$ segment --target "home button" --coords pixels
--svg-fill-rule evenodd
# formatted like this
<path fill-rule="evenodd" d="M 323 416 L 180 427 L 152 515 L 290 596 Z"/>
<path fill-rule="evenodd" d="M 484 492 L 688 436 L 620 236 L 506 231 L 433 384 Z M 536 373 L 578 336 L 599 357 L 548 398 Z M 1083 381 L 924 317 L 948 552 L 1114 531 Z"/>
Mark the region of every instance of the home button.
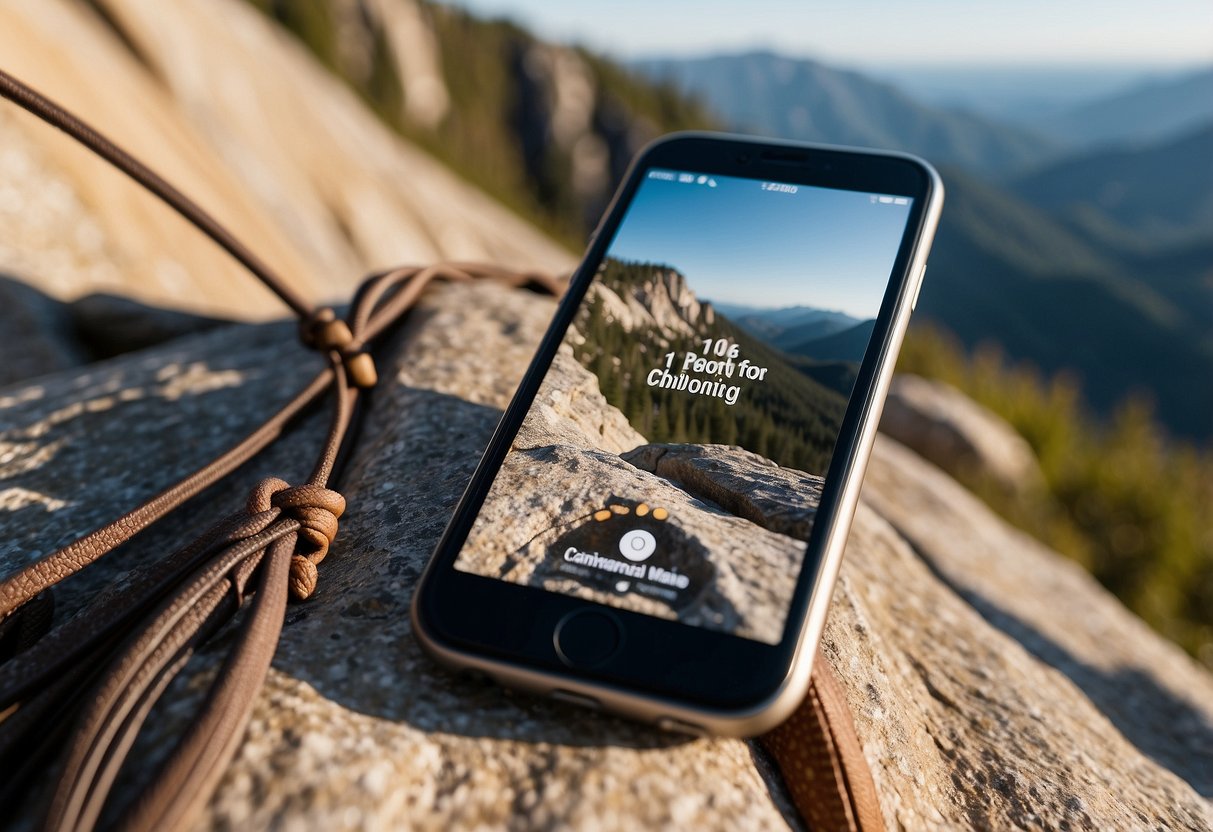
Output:
<path fill-rule="evenodd" d="M 556 626 L 553 638 L 557 653 L 563 662 L 571 667 L 592 667 L 600 664 L 615 654 L 622 644 L 623 638 L 622 628 L 615 617 L 607 612 L 595 610 L 579 610 L 567 614 Z"/>

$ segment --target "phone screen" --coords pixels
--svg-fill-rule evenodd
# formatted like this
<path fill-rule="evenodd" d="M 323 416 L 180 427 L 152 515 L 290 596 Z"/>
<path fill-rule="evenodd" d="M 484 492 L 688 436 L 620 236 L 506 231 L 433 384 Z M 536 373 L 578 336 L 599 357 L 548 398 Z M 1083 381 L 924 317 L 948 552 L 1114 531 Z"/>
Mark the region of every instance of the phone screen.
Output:
<path fill-rule="evenodd" d="M 820 498 L 856 375 L 867 350 L 910 214 L 913 198 L 654 167 L 645 173 L 455 561 L 456 569 L 769 643 L 779 644 L 811 527 L 811 518 L 792 535 L 767 531 L 711 500 L 711 488 L 693 493 L 660 474 L 653 461 L 670 453 L 690 467 L 726 467 L 760 487 L 765 465 L 790 469 L 811 509 Z"/>

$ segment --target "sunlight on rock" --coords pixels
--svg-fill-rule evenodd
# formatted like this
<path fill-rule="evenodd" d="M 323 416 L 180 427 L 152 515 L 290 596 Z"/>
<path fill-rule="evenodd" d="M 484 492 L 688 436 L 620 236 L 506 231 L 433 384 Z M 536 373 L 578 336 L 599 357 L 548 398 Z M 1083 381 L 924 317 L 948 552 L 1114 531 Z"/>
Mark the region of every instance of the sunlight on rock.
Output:
<path fill-rule="evenodd" d="M 161 380 L 167 379 L 164 384 L 157 389 L 157 393 L 168 400 L 176 400 L 185 395 L 195 395 L 235 386 L 240 386 L 246 379 L 245 373 L 234 370 L 212 370 L 204 362 L 194 362 L 175 372 L 171 372 L 180 365 L 168 365 L 156 376 Z"/>
<path fill-rule="evenodd" d="M 69 505 L 67 501 L 34 491 L 18 487 L 13 487 L 0 490 L 0 510 L 9 511 L 17 511 L 32 506 L 40 506 L 49 511 L 57 511 Z"/>

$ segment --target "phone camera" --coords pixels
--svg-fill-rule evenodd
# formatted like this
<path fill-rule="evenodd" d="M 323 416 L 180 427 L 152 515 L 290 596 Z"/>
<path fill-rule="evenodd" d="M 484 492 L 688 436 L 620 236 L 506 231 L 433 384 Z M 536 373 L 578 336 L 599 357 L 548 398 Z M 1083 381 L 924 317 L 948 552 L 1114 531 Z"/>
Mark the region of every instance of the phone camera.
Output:
<path fill-rule="evenodd" d="M 748 164 L 751 159 L 751 155 L 748 153 L 740 153 L 737 157 L 737 162 L 740 164 Z"/>

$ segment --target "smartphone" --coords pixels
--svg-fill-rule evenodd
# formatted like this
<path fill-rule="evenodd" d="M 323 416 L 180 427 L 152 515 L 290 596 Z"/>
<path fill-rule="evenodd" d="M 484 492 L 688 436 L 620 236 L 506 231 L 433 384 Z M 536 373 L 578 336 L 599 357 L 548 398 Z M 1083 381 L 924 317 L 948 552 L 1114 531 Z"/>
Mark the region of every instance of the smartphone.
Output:
<path fill-rule="evenodd" d="M 944 193 L 939 177 L 927 163 L 910 155 L 701 133 L 680 133 L 657 140 L 635 158 L 431 559 L 412 601 L 413 628 L 424 649 L 444 664 L 486 675 L 499 683 L 695 734 L 754 735 L 780 723 L 803 699 L 896 356 L 920 287 Z"/>

